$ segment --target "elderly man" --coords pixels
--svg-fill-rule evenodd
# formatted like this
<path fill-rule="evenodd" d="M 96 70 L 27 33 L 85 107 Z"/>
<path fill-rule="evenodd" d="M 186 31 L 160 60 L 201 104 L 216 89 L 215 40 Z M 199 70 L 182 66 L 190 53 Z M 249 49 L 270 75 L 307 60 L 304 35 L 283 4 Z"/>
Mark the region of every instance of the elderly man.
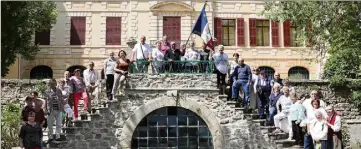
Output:
<path fill-rule="evenodd" d="M 178 72 L 178 71 L 180 67 L 181 66 L 177 63 L 179 62 L 174 63 L 174 61 L 178 61 L 181 59 L 181 54 L 180 50 L 176 48 L 176 44 L 175 42 L 171 42 L 171 48 L 166 56 L 166 59 L 171 62 L 170 63 L 169 68 L 166 68 L 171 72 Z"/>
<path fill-rule="evenodd" d="M 328 143 L 327 147 L 330 149 L 342 149 L 342 141 L 341 124 L 341 117 L 339 114 L 335 113 L 333 106 L 328 106 L 327 105 L 326 110 L 328 117 L 327 121 L 328 129 L 328 137 L 327 141 Z"/>
<path fill-rule="evenodd" d="M 280 77 L 280 73 L 276 72 L 274 74 L 274 78 L 271 83 L 272 87 L 274 84 L 278 84 L 276 83 L 280 84 L 281 88 L 283 86 L 282 79 Z"/>
<path fill-rule="evenodd" d="M 233 83 L 232 90 L 232 100 L 234 100 L 238 102 L 239 90 L 239 89 L 241 86 L 244 93 L 243 107 L 244 106 L 248 105 L 249 99 L 249 88 L 252 82 L 252 73 L 250 67 L 246 64 L 244 63 L 244 59 L 242 58 L 239 59 L 239 64 L 235 69 L 232 75 L 232 77 L 235 77 L 235 82 Z"/>
<path fill-rule="evenodd" d="M 219 48 L 219 52 L 213 55 L 214 62 L 216 66 L 217 78 L 217 85 L 219 89 L 219 94 L 221 94 L 221 95 L 225 93 L 226 84 L 225 80 L 227 72 L 229 68 L 228 56 L 224 53 L 224 47 L 225 46 L 221 45 L 217 48 Z"/>
<path fill-rule="evenodd" d="M 198 52 L 195 48 L 195 44 L 194 41 L 191 41 L 190 43 L 190 47 L 187 51 L 184 57 L 186 59 L 184 60 L 193 61 L 199 61 L 200 59 L 200 55 L 199 50 Z M 194 72 L 198 71 L 198 62 L 189 62 L 191 63 L 186 63 L 186 69 L 189 69 Z"/>
<path fill-rule="evenodd" d="M 114 52 L 110 52 L 109 57 L 104 62 L 104 73 L 106 81 L 106 89 L 108 100 L 112 100 L 113 96 L 111 93 L 112 93 L 113 86 L 114 82 L 114 68 L 116 64 L 117 60 L 114 56 Z"/>
<path fill-rule="evenodd" d="M 258 114 L 259 114 L 261 119 L 265 118 L 265 114 L 264 111 L 265 107 L 267 110 L 267 105 L 269 97 L 271 94 L 272 87 L 271 86 L 270 82 L 271 82 L 267 76 L 266 75 L 264 70 L 263 69 L 260 73 L 260 74 L 253 87 L 255 88 L 253 90 L 256 95 L 257 93 L 258 101 L 257 99 L 258 107 Z M 268 111 L 265 112 L 268 113 Z"/>
<path fill-rule="evenodd" d="M 148 73 L 148 68 L 150 63 L 152 59 L 152 49 L 149 44 L 145 44 L 146 38 L 145 36 L 141 36 L 140 43 L 136 44 L 133 49 L 132 51 L 131 58 L 131 63 L 136 62 L 136 68 L 138 73 Z"/>
<path fill-rule="evenodd" d="M 88 95 L 89 93 L 89 109 L 87 110 L 91 110 L 91 102 L 93 99 L 96 104 L 100 104 L 100 102 L 98 96 L 98 87 L 100 78 L 98 73 L 97 70 L 94 70 L 94 63 L 92 62 L 89 63 L 89 68 L 83 71 L 84 80 L 87 90 Z"/>

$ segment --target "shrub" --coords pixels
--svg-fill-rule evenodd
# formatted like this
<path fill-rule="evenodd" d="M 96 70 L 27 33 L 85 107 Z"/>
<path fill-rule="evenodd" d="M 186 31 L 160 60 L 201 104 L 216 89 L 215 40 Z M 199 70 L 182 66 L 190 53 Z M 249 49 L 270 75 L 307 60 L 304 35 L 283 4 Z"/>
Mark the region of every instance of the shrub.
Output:
<path fill-rule="evenodd" d="M 20 130 L 20 125 L 21 121 L 20 120 L 21 112 L 21 108 L 19 104 L 15 104 L 11 103 L 2 107 L 2 111 L 1 116 L 2 114 L 1 127 L 1 142 L 2 148 L 9 149 L 13 147 L 18 146 L 19 141 L 18 134 Z"/>
<path fill-rule="evenodd" d="M 336 88 L 345 87 L 347 84 L 347 79 L 344 77 L 340 75 L 335 75 L 331 77 L 330 76 L 329 82 L 330 80 L 330 86 L 334 88 Z"/>
<path fill-rule="evenodd" d="M 295 74 L 293 74 L 289 76 L 289 79 L 292 80 L 302 80 L 306 79 L 305 76 L 299 73 Z"/>

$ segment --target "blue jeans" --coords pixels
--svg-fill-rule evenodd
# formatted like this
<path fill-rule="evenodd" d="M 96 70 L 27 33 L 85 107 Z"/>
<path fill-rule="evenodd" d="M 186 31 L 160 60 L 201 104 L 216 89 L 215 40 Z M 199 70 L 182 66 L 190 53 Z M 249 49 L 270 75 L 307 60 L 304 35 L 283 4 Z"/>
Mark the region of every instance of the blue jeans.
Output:
<path fill-rule="evenodd" d="M 232 86 L 232 99 L 234 99 L 238 100 L 239 93 L 239 89 L 241 86 L 244 93 L 244 97 L 243 104 L 246 105 L 247 105 L 250 97 L 249 94 L 249 90 L 248 81 L 246 80 L 238 80 L 234 82 Z"/>
<path fill-rule="evenodd" d="M 272 107 L 274 106 L 270 107 L 269 108 L 269 121 L 272 126 L 274 125 L 274 117 L 277 113 L 277 111 L 276 107 Z"/>
<path fill-rule="evenodd" d="M 306 131 L 306 133 L 304 137 L 304 149 L 314 149 L 313 140 L 310 134 L 309 136 Z"/>

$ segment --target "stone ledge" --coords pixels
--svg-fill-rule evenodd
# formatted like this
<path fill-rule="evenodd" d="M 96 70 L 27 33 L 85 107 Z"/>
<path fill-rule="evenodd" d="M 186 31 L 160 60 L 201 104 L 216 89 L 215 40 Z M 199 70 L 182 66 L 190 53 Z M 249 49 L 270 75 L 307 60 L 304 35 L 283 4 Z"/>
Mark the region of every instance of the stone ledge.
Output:
<path fill-rule="evenodd" d="M 361 124 L 361 120 L 347 120 L 346 123 L 350 125 L 351 124 Z"/>
<path fill-rule="evenodd" d="M 218 91 L 218 89 L 202 88 L 127 88 L 124 90 L 133 91 L 167 91 L 171 90 L 184 91 Z"/>

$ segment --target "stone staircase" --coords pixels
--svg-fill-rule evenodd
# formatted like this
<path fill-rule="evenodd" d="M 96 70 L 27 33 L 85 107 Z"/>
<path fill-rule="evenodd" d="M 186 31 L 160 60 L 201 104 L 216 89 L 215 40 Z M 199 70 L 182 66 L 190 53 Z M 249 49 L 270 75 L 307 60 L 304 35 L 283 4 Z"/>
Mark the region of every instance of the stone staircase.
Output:
<path fill-rule="evenodd" d="M 103 149 L 103 146 L 109 146 L 105 140 L 112 140 L 112 138 L 106 134 L 112 133 L 107 129 L 98 129 L 99 133 L 89 133 L 91 128 L 103 128 L 107 127 L 111 129 L 112 125 L 104 121 L 107 115 L 111 114 L 108 108 L 119 101 L 106 101 L 102 104 L 93 106 L 93 108 L 90 114 L 80 113 L 80 120 L 73 120 L 72 122 L 73 126 L 67 127 L 62 128 L 61 141 L 53 141 L 46 145 L 44 145 L 44 149 L 64 149 L 77 147 L 75 148 L 80 149 Z M 226 102 L 228 108 L 233 111 L 233 116 L 229 117 L 229 121 L 245 120 L 252 126 L 250 132 L 257 134 L 262 134 L 262 136 L 267 143 L 274 144 L 271 146 L 276 146 L 276 148 L 285 149 L 300 149 L 303 147 L 295 145 L 295 141 L 290 141 L 286 140 L 288 137 L 288 133 L 283 133 L 275 134 L 271 133 L 275 130 L 275 127 L 265 125 L 266 121 L 265 119 L 259 119 L 259 115 L 255 112 L 247 113 L 244 108 L 236 107 L 236 102 L 232 101 L 227 101 L 227 95 L 219 95 L 217 100 L 221 100 Z M 47 131 L 48 130 L 44 131 L 44 136 L 43 140 L 46 141 L 48 140 Z M 219 123 L 223 124 L 228 123 L 227 121 L 222 121 Z M 82 109 L 82 102 L 79 107 L 79 109 Z M 258 148 L 257 146 L 252 148 Z M 259 142 L 260 144 L 263 142 Z M 55 131 L 55 125 L 54 128 Z"/>
<path fill-rule="evenodd" d="M 304 147 L 302 146 L 296 145 L 295 141 L 291 139 L 291 141 L 287 140 L 288 136 L 288 133 L 272 133 L 276 128 L 273 126 L 267 126 L 266 123 L 266 119 L 259 119 L 259 114 L 255 111 L 249 112 L 251 111 L 246 111 L 245 108 L 236 107 L 236 102 L 234 101 L 227 101 L 227 96 L 228 95 L 219 95 L 218 98 L 219 99 L 227 102 L 227 105 L 232 108 L 236 112 L 236 116 L 233 117 L 234 120 L 237 120 L 242 119 L 251 122 L 251 125 L 254 125 L 255 130 L 251 130 L 256 132 L 262 134 L 264 139 L 272 144 L 276 144 L 274 145 L 279 149 L 301 149 Z"/>

